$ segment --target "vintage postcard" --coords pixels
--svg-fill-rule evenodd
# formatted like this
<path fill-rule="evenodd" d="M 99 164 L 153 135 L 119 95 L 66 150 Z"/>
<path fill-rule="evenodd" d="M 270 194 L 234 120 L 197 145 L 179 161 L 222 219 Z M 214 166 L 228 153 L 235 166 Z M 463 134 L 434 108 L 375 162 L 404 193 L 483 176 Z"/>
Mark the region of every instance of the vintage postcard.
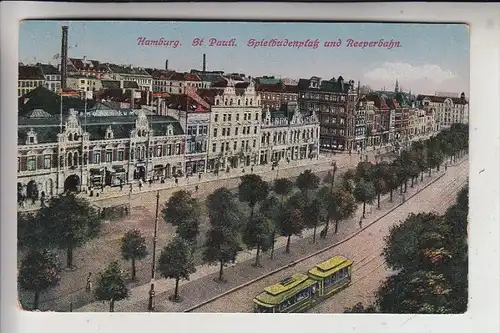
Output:
<path fill-rule="evenodd" d="M 20 307 L 30 311 L 87 312 L 369 313 L 453 314 L 468 310 L 468 262 L 469 32 L 465 24 L 142 21 L 72 21 L 26 20 L 20 26 L 18 77 L 17 197 L 18 223 L 18 291 Z"/>

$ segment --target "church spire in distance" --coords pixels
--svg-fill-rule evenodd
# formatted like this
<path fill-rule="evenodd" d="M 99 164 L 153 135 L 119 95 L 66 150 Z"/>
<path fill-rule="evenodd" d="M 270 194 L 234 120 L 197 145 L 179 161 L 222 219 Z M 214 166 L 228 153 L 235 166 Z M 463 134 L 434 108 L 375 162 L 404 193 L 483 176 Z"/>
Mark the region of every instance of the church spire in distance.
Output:
<path fill-rule="evenodd" d="M 396 79 L 395 90 L 396 93 L 399 92 L 399 86 L 398 79 Z"/>

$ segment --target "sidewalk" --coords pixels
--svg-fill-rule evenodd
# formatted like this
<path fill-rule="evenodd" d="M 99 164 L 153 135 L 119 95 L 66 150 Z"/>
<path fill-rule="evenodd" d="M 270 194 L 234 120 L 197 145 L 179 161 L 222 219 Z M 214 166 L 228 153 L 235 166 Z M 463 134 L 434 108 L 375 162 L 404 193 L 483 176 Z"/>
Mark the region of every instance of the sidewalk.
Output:
<path fill-rule="evenodd" d="M 255 250 L 240 252 L 238 258 L 239 263 L 234 267 L 228 267 L 224 269 L 224 274 L 228 282 L 223 284 L 212 281 L 218 274 L 219 266 L 198 265 L 196 273 L 190 275 L 190 281 L 180 281 L 179 286 L 179 291 L 184 300 L 180 303 L 172 303 L 166 298 L 173 293 L 174 281 L 159 278 L 155 281 L 156 301 L 156 310 L 163 312 L 181 312 L 248 281 L 270 272 L 278 268 L 348 237 L 360 229 L 358 224 L 362 206 L 360 206 L 352 219 L 339 222 L 339 234 L 333 235 L 334 223 L 330 224 L 329 237 L 325 240 L 319 239 L 319 227 L 317 231 L 317 244 L 311 244 L 313 229 L 305 230 L 300 238 L 293 236 L 291 246 L 291 255 L 284 254 L 284 248 L 286 244 L 286 237 L 280 237 L 276 243 L 275 257 L 272 261 L 268 259 L 269 254 L 262 254 L 261 261 L 264 267 L 256 268 L 250 265 L 255 261 Z M 150 287 L 149 283 L 131 289 L 130 297 L 126 300 L 117 302 L 115 306 L 115 311 L 133 311 L 142 312 L 147 311 L 148 294 Z M 388 202 L 389 194 L 382 197 L 380 211 L 376 207 L 376 201 L 370 209 L 367 205 L 367 217 L 362 224 L 367 225 L 383 215 L 390 209 L 402 202 L 399 193 L 395 191 L 393 203 Z M 434 172 L 431 178 L 424 174 L 424 181 L 416 184 L 414 188 L 409 187 L 405 196 L 409 201 L 411 196 L 444 173 L 443 167 L 440 172 Z M 109 305 L 105 302 L 93 302 L 74 311 L 85 312 L 107 312 Z"/>

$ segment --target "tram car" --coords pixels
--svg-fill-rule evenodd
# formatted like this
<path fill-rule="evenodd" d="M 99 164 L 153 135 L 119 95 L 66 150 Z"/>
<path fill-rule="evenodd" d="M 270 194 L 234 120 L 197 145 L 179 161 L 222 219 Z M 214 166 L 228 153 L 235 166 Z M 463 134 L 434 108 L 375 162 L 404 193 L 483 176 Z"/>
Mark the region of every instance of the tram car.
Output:
<path fill-rule="evenodd" d="M 345 257 L 340 256 L 336 256 L 318 264 L 307 272 L 307 274 L 297 273 L 273 285 L 267 287 L 258 295 L 253 300 L 255 313 L 295 313 L 304 312 L 318 303 L 333 295 L 350 284 L 351 280 L 351 270 L 353 262 Z"/>

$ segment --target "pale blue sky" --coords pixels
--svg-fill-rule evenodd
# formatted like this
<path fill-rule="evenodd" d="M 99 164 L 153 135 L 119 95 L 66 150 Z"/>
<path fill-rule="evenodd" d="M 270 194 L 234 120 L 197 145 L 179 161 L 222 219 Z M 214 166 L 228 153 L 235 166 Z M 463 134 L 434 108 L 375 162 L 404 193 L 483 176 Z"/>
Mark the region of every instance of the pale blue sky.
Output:
<path fill-rule="evenodd" d="M 251 76 L 270 75 L 294 78 L 307 78 L 314 75 L 329 79 L 341 75 L 346 79 L 359 80 L 375 89 L 393 89 L 395 79 L 398 78 L 404 90 L 412 89 L 414 93 L 433 93 L 437 91 L 456 92 L 469 91 L 469 35 L 466 25 L 433 24 L 327 23 L 184 22 L 89 21 L 24 21 L 20 28 L 20 61 L 27 63 L 57 61 L 52 59 L 53 55 L 60 52 L 61 25 L 69 24 L 69 57 L 80 57 L 121 64 L 131 64 L 135 66 L 164 68 L 165 60 L 169 59 L 169 68 L 185 72 L 193 68 L 201 69 L 203 52 L 207 54 L 207 70 L 223 70 L 227 72 L 241 72 Z M 265 39 L 273 38 L 295 40 L 320 39 L 320 47 L 316 49 L 300 48 L 250 48 L 245 45 L 250 38 Z M 393 40 L 401 42 L 401 47 L 392 49 L 378 48 L 347 48 L 346 43 L 349 38 L 360 41 Z M 198 37 L 207 40 L 211 37 L 222 39 L 236 38 L 238 47 L 192 47 L 192 40 Z M 178 40 L 183 44 L 177 48 L 158 46 L 140 46 L 137 42 L 138 37 L 154 39 Z M 340 39 L 343 43 L 340 48 L 323 48 L 324 41 Z"/>

